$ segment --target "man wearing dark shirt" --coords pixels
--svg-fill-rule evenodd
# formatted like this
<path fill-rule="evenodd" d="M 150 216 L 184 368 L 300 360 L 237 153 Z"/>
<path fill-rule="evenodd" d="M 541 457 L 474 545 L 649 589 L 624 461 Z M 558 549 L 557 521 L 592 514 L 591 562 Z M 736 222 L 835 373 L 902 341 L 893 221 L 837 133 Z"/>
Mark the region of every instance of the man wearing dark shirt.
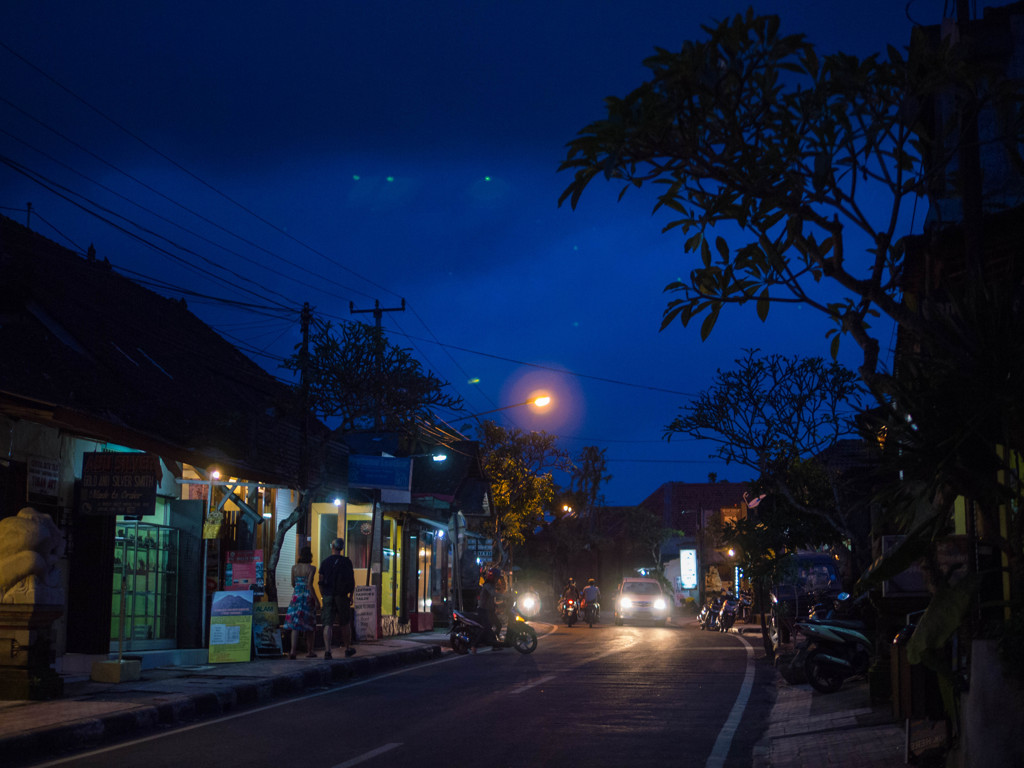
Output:
<path fill-rule="evenodd" d="M 337 537 L 331 544 L 332 554 L 322 562 L 319 571 L 319 583 L 321 595 L 323 599 L 322 614 L 325 653 L 323 658 L 328 659 L 332 658 L 333 625 L 336 618 L 340 626 L 342 643 L 345 647 L 345 656 L 351 656 L 356 652 L 351 643 L 351 599 L 355 586 L 354 571 L 352 561 L 347 557 L 341 554 L 344 548 L 344 540 Z"/>

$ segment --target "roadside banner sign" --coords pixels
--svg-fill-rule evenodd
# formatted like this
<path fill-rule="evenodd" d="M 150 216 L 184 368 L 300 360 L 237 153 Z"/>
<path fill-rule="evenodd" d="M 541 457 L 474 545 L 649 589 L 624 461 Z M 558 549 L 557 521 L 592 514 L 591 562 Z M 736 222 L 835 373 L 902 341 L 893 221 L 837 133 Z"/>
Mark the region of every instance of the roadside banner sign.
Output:
<path fill-rule="evenodd" d="M 249 591 L 219 591 L 214 593 L 211 610 L 209 649 L 209 663 L 251 661 L 253 624 L 253 593 Z"/>

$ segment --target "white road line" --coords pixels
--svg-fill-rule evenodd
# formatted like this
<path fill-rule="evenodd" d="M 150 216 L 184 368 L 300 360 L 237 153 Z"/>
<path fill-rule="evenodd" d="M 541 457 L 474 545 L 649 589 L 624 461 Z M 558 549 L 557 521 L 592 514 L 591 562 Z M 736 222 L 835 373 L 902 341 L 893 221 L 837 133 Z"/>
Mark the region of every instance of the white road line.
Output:
<path fill-rule="evenodd" d="M 536 686 L 542 684 L 555 678 L 557 676 L 553 674 L 542 677 L 530 682 L 520 685 L 520 686 L 509 691 L 509 695 L 516 695 Z"/>
<path fill-rule="evenodd" d="M 745 676 L 736 700 L 727 719 L 719 733 L 711 753 L 706 762 L 706 768 L 721 768 L 725 762 L 734 736 L 740 722 L 752 689 L 755 673 L 755 668 L 753 664 L 753 648 L 742 635 L 736 634 L 738 638 L 746 648 L 747 655 Z"/>
<path fill-rule="evenodd" d="M 373 750 L 332 767 L 335 768 L 349 768 L 364 762 L 389 751 L 397 747 L 401 746 L 401 743 L 389 743 Z"/>
<path fill-rule="evenodd" d="M 116 751 L 126 747 L 175 736 L 183 732 L 205 728 L 233 719 L 247 717 L 253 714 L 361 686 L 387 678 L 435 665 L 449 662 L 463 657 L 453 653 L 439 659 L 403 667 L 394 671 L 360 679 L 340 686 L 326 688 L 314 692 L 293 697 L 286 697 L 264 705 L 225 715 L 216 716 L 211 719 L 178 727 L 174 727 L 170 730 L 141 737 L 109 746 L 87 751 L 37 764 L 34 768 L 48 768 L 77 760 L 83 758 Z"/>

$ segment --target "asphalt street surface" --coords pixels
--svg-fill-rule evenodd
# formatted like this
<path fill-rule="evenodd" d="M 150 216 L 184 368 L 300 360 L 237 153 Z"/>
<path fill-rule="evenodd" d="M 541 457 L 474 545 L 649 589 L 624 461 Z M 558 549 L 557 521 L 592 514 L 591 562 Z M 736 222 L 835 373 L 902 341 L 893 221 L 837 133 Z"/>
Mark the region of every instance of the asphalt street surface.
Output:
<path fill-rule="evenodd" d="M 313 768 L 485 765 L 489 768 L 521 768 L 541 766 L 750 766 L 754 745 L 763 734 L 771 701 L 771 668 L 753 661 L 754 653 L 740 636 L 701 632 L 694 627 L 613 626 L 610 621 L 592 627 L 534 623 L 541 635 L 537 651 L 525 657 L 510 649 L 459 656 L 454 654 L 373 677 L 306 692 L 301 696 L 182 727 L 172 728 L 91 752 L 39 765 L 144 767 L 202 765 L 297 765 Z"/>

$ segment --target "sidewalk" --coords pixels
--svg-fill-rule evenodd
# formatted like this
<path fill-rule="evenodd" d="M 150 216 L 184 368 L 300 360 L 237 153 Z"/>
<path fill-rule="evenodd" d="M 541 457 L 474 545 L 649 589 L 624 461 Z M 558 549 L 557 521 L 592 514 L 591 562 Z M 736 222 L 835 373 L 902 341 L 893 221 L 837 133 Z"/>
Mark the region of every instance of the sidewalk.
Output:
<path fill-rule="evenodd" d="M 861 677 L 847 680 L 838 692 L 824 695 L 813 690 L 809 684 L 788 682 L 777 669 L 774 677 L 775 695 L 765 732 L 754 750 L 752 768 L 897 768 L 905 765 L 905 734 L 901 725 L 893 721 L 889 703 L 872 704 L 867 681 Z M 742 634 L 757 648 L 761 642 L 761 627 L 753 625 L 735 625 L 733 630 Z"/>
<path fill-rule="evenodd" d="M 0 701 L 0 755 L 5 766 L 57 757 L 67 750 L 92 748 L 129 734 L 142 734 L 157 727 L 225 714 L 239 708 L 268 703 L 273 700 L 390 669 L 440 658 L 448 636 L 438 631 L 359 642 L 356 655 L 346 658 L 339 648 L 332 661 L 319 658 L 257 658 L 250 662 L 145 668 L 139 681 L 120 683 L 98 683 L 86 678 L 65 678 L 63 698 L 50 701 Z"/>
<path fill-rule="evenodd" d="M 888 704 L 872 706 L 866 680 L 850 680 L 835 694 L 818 694 L 807 684 L 791 685 L 780 677 L 776 679 L 777 697 L 772 707 L 766 733 L 755 748 L 753 766 L 757 768 L 897 768 L 906 764 L 904 759 L 905 741 L 903 728 L 892 720 Z"/>

